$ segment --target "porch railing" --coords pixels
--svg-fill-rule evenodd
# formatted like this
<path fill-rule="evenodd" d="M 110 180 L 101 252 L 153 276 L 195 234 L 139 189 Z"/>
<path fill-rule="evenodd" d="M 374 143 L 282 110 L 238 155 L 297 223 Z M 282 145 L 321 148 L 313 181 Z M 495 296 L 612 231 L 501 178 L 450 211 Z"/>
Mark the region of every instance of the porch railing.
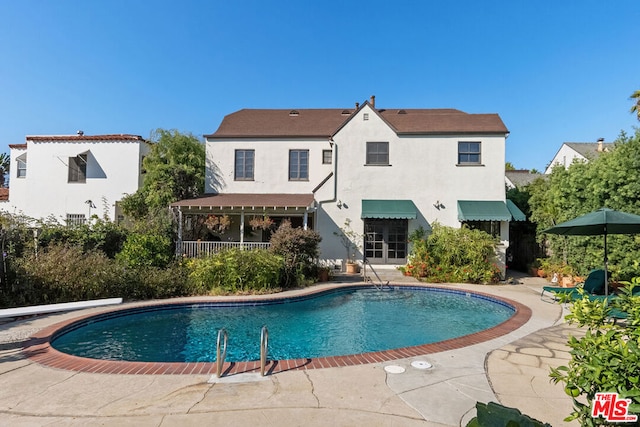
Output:
<path fill-rule="evenodd" d="M 181 248 L 181 255 L 188 257 L 203 257 L 211 255 L 221 251 L 221 250 L 234 248 L 251 249 L 261 248 L 266 249 L 271 245 L 267 242 L 242 242 L 244 243 L 236 242 L 214 241 L 183 241 Z"/>

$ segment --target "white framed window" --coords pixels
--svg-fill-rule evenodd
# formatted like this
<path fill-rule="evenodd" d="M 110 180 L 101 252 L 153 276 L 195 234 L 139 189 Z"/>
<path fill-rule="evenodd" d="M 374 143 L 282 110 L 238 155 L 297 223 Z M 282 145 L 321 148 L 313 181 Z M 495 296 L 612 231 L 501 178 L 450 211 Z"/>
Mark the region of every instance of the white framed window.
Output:
<path fill-rule="evenodd" d="M 240 149 L 235 151 L 235 166 L 234 179 L 239 181 L 244 180 L 250 181 L 254 180 L 255 152 L 255 150 L 250 150 Z"/>
<path fill-rule="evenodd" d="M 27 174 L 27 158 L 26 153 L 22 155 L 21 155 L 16 158 L 17 166 L 17 170 L 16 177 L 19 178 L 25 178 Z"/>
<path fill-rule="evenodd" d="M 72 183 L 85 183 L 86 181 L 87 158 L 87 154 L 80 154 L 74 157 L 69 157 L 68 170 L 68 182 Z"/>
<path fill-rule="evenodd" d="M 366 165 L 389 165 L 389 142 L 366 142 Z"/>
<path fill-rule="evenodd" d="M 69 214 L 69 212 L 66 216 L 66 225 L 70 227 L 77 226 L 85 224 L 86 220 L 86 218 L 84 214 Z"/>
<path fill-rule="evenodd" d="M 458 165 L 481 165 L 481 142 L 472 142 L 458 141 Z"/>
<path fill-rule="evenodd" d="M 309 150 L 289 150 L 289 181 L 308 181 L 309 177 L 309 166 L 308 162 L 309 156 Z"/>
<path fill-rule="evenodd" d="M 332 150 L 323 150 L 322 153 L 322 163 L 325 164 L 332 164 Z"/>

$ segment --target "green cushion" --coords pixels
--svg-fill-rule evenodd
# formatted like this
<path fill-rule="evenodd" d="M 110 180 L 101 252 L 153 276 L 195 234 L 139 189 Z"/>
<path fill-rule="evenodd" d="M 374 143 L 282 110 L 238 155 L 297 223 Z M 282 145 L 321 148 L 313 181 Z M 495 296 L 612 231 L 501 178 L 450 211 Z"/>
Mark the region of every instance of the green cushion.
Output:
<path fill-rule="evenodd" d="M 590 294 L 599 295 L 604 294 L 605 290 L 605 271 L 601 269 L 591 271 L 584 283 L 583 287 L 586 292 Z"/>

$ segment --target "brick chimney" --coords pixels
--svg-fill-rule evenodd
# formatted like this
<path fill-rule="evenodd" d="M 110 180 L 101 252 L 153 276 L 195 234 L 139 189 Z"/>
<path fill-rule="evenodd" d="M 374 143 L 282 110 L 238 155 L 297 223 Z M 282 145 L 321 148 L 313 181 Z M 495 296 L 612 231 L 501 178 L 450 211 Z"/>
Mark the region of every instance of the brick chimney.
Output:
<path fill-rule="evenodd" d="M 598 145 L 597 148 L 597 152 L 603 152 L 603 146 L 604 138 L 599 138 L 597 141 Z"/>
<path fill-rule="evenodd" d="M 375 95 L 372 95 L 370 98 L 370 103 L 372 108 L 375 108 Z"/>

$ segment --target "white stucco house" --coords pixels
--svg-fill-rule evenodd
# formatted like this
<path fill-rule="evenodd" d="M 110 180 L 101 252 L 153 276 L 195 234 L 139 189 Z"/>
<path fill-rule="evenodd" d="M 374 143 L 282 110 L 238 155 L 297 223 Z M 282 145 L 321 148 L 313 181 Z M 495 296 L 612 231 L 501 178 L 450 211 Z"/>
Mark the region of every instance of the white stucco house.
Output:
<path fill-rule="evenodd" d="M 409 250 L 407 240 L 409 233 L 421 227 L 428 229 L 435 222 L 459 228 L 463 222 L 486 230 L 501 238 L 500 254 L 503 258 L 509 241 L 509 223 L 515 216 L 524 219 L 519 210 L 505 200 L 505 143 L 508 131 L 498 114 L 470 114 L 454 109 L 379 109 L 373 96 L 370 101 L 345 109 L 244 109 L 225 116 L 216 133 L 205 135 L 207 163 L 206 193 L 203 197 L 175 202 L 173 206 L 183 225 L 181 243 L 184 254 L 203 249 L 205 242 L 196 242 L 188 233 L 201 218 L 218 218 L 225 215 L 232 221 L 230 226 L 215 244 L 261 244 L 269 239 L 263 231 L 248 226 L 252 220 L 266 216 L 277 221 L 288 217 L 294 225 L 310 227 L 322 235 L 321 258 L 341 263 L 347 258 L 366 259 L 373 264 L 404 265 Z M 348 254 L 338 235 L 347 220 L 354 232 L 364 237 L 364 241 L 357 239 L 355 254 Z"/>
<path fill-rule="evenodd" d="M 142 159 L 149 152 L 150 144 L 140 136 L 123 134 L 101 135 L 86 135 L 79 131 L 77 135 L 27 136 L 24 144 L 10 144 L 11 173 L 9 199 L 0 204 L 0 208 L 11 213 L 22 214 L 37 219 L 42 219 L 52 216 L 62 223 L 73 224 L 85 223 L 93 214 L 116 222 L 120 214 L 117 203 L 125 193 L 133 193 L 141 186 L 143 176 Z"/>
<path fill-rule="evenodd" d="M 564 142 L 545 170 L 545 174 L 550 174 L 553 168 L 558 165 L 562 165 L 564 168 L 568 168 L 574 161 L 582 161 L 587 162 L 596 158 L 604 152 L 607 152 L 613 149 L 614 145 L 613 143 L 604 143 L 604 138 L 599 138 L 596 143 L 588 142 Z"/>

